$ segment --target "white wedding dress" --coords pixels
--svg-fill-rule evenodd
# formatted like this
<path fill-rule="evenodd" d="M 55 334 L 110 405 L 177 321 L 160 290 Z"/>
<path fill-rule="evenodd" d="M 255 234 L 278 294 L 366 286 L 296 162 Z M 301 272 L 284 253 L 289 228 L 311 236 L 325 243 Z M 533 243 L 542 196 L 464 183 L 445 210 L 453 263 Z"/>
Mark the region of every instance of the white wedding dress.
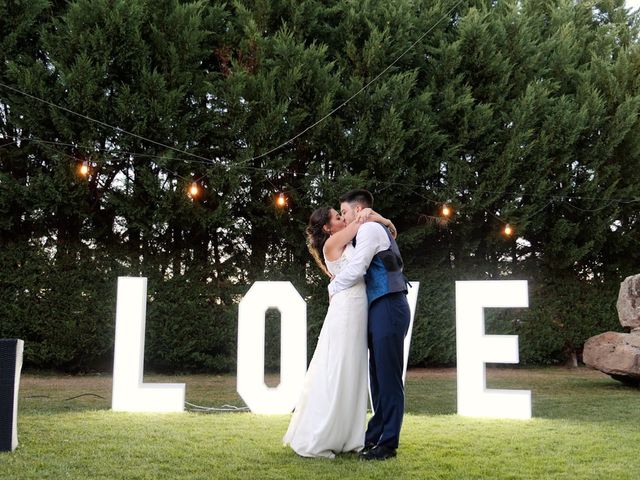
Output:
<path fill-rule="evenodd" d="M 333 458 L 337 452 L 358 451 L 363 448 L 368 398 L 367 322 L 368 307 L 364 280 L 349 288 L 334 295 L 330 303 L 318 340 L 316 348 L 305 378 L 304 387 L 283 440 L 288 445 L 298 454 L 305 457 L 322 457 Z M 354 250 L 350 243 L 340 258 L 333 262 L 326 262 L 329 271 L 335 275 L 345 267 Z"/>

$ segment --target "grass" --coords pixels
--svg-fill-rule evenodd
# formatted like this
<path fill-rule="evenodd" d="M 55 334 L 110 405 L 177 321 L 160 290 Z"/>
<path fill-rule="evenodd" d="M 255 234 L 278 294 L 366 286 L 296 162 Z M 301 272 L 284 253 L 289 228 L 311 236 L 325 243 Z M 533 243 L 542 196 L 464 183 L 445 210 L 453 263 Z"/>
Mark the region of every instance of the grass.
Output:
<path fill-rule="evenodd" d="M 360 462 L 355 455 L 345 454 L 333 460 L 300 458 L 280 443 L 288 423 L 289 416 L 262 416 L 246 413 L 127 414 L 110 411 L 110 376 L 22 375 L 19 405 L 19 448 L 13 453 L 0 453 L 0 478 L 15 479 L 69 478 L 140 479 L 282 478 L 311 479 L 349 478 L 492 479 L 640 479 L 640 415 L 640 390 L 622 385 L 599 372 L 583 369 L 489 369 L 488 377 L 489 388 L 532 389 L 534 419 L 529 421 L 473 419 L 455 416 L 455 369 L 410 370 L 407 381 L 407 408 L 398 457 L 385 462 Z M 234 376 L 146 376 L 145 382 L 186 382 L 187 401 L 201 405 L 244 404 L 235 391 Z"/>

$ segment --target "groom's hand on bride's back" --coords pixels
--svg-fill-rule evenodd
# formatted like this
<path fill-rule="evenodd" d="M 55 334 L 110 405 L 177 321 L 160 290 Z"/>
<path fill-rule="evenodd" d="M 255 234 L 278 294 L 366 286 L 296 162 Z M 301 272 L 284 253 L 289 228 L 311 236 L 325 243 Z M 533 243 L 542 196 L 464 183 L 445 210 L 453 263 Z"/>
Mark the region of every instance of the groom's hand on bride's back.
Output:
<path fill-rule="evenodd" d="M 330 274 L 330 281 L 333 281 L 335 279 L 335 275 L 334 274 Z M 329 302 L 331 302 L 332 296 L 333 295 L 329 293 Z"/>

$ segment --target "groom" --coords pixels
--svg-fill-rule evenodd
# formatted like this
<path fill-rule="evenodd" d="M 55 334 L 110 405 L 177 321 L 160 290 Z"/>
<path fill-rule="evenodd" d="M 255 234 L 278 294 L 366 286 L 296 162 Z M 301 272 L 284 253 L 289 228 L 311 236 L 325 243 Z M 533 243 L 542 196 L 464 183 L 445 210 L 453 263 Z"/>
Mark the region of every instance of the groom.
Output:
<path fill-rule="evenodd" d="M 396 456 L 404 410 L 403 365 L 403 347 L 410 320 L 410 309 L 406 298 L 407 282 L 402 270 L 403 264 L 397 244 L 387 228 L 376 222 L 367 222 L 360 226 L 355 241 L 355 250 L 347 265 L 331 282 L 328 287 L 330 296 L 353 285 L 364 276 L 369 306 L 368 319 L 369 377 L 374 414 L 369 422 L 365 437 L 365 446 L 359 457 L 366 460 L 382 460 Z M 366 190 L 353 190 L 340 197 L 341 215 L 349 224 L 360 210 L 373 207 L 373 195 Z"/>

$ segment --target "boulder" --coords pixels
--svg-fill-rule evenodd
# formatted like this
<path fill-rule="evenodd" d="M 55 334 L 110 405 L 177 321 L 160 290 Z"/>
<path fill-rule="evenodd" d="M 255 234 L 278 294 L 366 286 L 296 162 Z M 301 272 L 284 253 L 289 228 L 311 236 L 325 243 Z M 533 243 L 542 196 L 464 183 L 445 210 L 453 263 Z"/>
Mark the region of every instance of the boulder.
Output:
<path fill-rule="evenodd" d="M 640 274 L 627 277 L 621 284 L 618 299 L 616 305 L 620 322 L 623 327 L 627 327 L 634 331 L 640 331 Z"/>
<path fill-rule="evenodd" d="M 640 385 L 640 335 L 615 332 L 606 332 L 590 338 L 584 345 L 583 354 L 583 360 L 586 365 L 601 371 L 624 383 L 636 386 Z"/>

